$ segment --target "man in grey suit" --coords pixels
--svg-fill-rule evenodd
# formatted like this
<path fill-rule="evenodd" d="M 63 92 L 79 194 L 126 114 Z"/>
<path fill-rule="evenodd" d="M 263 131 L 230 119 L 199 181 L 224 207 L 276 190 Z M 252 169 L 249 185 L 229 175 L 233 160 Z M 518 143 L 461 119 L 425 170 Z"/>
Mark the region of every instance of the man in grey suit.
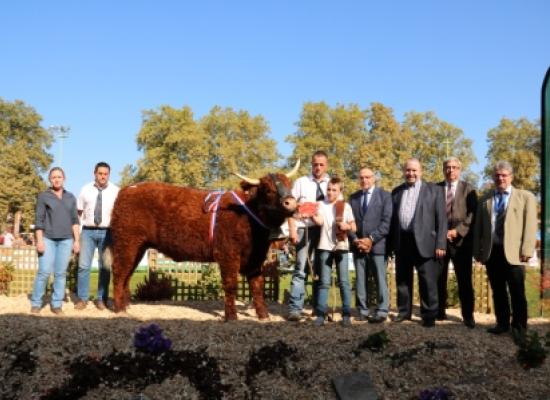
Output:
<path fill-rule="evenodd" d="M 422 169 L 419 159 L 411 158 L 405 163 L 404 170 L 405 183 L 395 188 L 392 192 L 393 211 L 391 229 L 391 244 L 396 256 L 396 277 L 398 314 L 393 322 L 400 322 L 411 319 L 412 310 L 413 268 L 417 268 L 421 303 L 422 326 L 427 327 L 434 327 L 438 309 L 438 303 L 437 282 L 441 268 L 439 260 L 445 256 L 446 250 L 447 220 L 441 188 L 434 184 L 421 181 Z"/>
<path fill-rule="evenodd" d="M 375 175 L 371 169 L 364 167 L 359 170 L 359 182 L 361 189 L 352 194 L 349 199 L 357 228 L 357 232 L 349 235 L 354 244 L 353 251 L 356 270 L 356 296 L 359 313 L 358 320 L 367 320 L 371 323 L 380 323 L 386 320 L 389 308 L 389 294 L 386 279 L 386 237 L 389 233 L 392 211 L 392 201 L 389 193 L 375 186 Z M 369 314 L 368 303 L 368 275 L 370 270 L 374 276 L 378 290 L 377 303 L 377 309 Z"/>
<path fill-rule="evenodd" d="M 444 161 L 443 166 L 445 180 L 437 184 L 442 187 L 445 195 L 445 205 L 448 222 L 447 241 L 447 252 L 443 261 L 443 267 L 438 284 L 439 305 L 438 320 L 446 320 L 447 282 L 449 261 L 452 261 L 457 282 L 462 315 L 464 324 L 470 328 L 475 328 L 475 321 L 473 316 L 474 306 L 474 293 L 472 283 L 472 258 L 473 246 L 472 235 L 477 205 L 477 197 L 476 192 L 472 185 L 460 179 L 461 163 L 457 157 L 450 157 Z"/>

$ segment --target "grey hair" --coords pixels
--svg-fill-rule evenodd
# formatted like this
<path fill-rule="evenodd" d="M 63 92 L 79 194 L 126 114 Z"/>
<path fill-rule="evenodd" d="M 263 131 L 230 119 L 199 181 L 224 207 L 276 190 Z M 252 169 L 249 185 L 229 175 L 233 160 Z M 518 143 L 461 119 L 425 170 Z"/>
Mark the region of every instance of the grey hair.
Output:
<path fill-rule="evenodd" d="M 460 160 L 457 157 L 451 156 L 447 158 L 443 161 L 443 167 L 447 167 L 446 166 L 449 162 L 453 161 L 457 163 L 460 169 L 462 168 L 462 164 Z"/>
<path fill-rule="evenodd" d="M 494 166 L 493 171 L 496 172 L 500 170 L 504 170 L 509 171 L 513 176 L 513 168 L 510 162 L 502 160 L 501 161 L 497 161 Z"/>

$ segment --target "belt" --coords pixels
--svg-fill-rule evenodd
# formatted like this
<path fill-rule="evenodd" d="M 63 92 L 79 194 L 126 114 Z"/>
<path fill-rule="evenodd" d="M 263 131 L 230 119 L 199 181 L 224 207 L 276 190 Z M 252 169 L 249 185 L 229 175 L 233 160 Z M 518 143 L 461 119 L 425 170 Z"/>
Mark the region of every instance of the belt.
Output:
<path fill-rule="evenodd" d="M 103 227 L 87 226 L 83 226 L 82 229 L 85 230 L 108 230 L 111 228 L 107 227 Z"/>

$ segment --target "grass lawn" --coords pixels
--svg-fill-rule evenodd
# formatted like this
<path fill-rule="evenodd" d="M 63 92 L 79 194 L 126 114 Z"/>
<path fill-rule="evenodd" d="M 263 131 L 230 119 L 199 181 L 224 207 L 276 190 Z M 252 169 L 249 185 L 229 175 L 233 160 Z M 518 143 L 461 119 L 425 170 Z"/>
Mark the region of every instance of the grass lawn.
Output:
<path fill-rule="evenodd" d="M 530 318 L 539 317 L 540 315 L 540 268 L 527 268 L 526 273 L 525 288 L 528 305 L 528 314 Z M 279 289 L 279 301 L 283 303 L 285 291 L 290 291 L 291 273 L 286 273 L 281 275 Z M 339 290 L 338 285 L 334 288 L 331 287 L 329 294 L 329 307 L 332 307 L 334 301 L 336 307 L 341 305 Z M 306 288 L 307 292 L 306 299 L 306 304 L 310 304 L 311 292 L 312 294 L 311 280 L 309 280 Z M 352 308 L 355 307 L 355 289 L 352 285 Z M 355 279 L 355 273 L 350 271 L 350 281 L 353 286 Z M 457 308 L 459 303 L 456 298 Z"/>
<path fill-rule="evenodd" d="M 137 285 L 143 281 L 148 276 L 148 272 L 144 271 L 142 272 L 135 272 L 132 276 L 130 284 L 130 290 L 132 294 L 133 294 Z M 90 298 L 95 299 L 97 293 L 98 275 L 98 271 L 92 271 L 90 274 Z M 110 297 L 114 296 L 113 295 L 112 279 L 111 277 L 110 293 Z"/>

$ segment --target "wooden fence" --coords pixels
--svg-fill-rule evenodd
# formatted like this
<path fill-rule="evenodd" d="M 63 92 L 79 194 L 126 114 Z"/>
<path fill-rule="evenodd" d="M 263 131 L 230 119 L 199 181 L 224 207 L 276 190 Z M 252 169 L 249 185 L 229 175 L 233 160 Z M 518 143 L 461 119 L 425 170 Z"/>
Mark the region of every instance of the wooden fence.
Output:
<path fill-rule="evenodd" d="M 175 290 L 174 300 L 200 300 L 217 299 L 223 297 L 220 274 L 217 264 L 186 262 L 175 262 L 154 250 L 149 250 L 148 257 L 148 263 L 151 273 L 169 277 Z M 9 248 L 0 246 L 0 263 L 9 263 L 15 267 L 14 279 L 9 286 L 8 295 L 12 296 L 31 293 L 38 264 L 38 259 L 35 247 L 27 246 L 16 248 Z M 490 289 L 484 267 L 478 264 L 474 264 L 472 276 L 475 296 L 475 312 L 492 313 L 492 302 Z M 279 297 L 279 275 L 276 268 L 277 254 L 271 253 L 265 265 L 266 272 L 264 295 L 267 301 L 282 301 Z M 390 294 L 391 308 L 396 309 L 395 265 L 391 258 L 388 264 L 387 280 Z M 73 292 L 76 288 L 77 262 L 73 259 L 67 273 L 67 288 Z M 241 300 L 250 300 L 251 296 L 246 279 L 241 276 L 239 282 L 237 298 Z M 415 278 L 414 303 L 419 304 L 417 281 Z M 449 279 L 453 280 L 453 270 L 449 274 Z M 449 285 L 451 291 L 452 285 Z"/>
<path fill-rule="evenodd" d="M 223 298 L 223 291 L 221 283 L 221 276 L 218 265 L 214 263 L 182 262 L 176 262 L 160 253 L 155 250 L 149 250 L 148 262 L 150 274 L 156 274 L 170 279 L 174 291 L 173 300 L 209 300 Z M 279 285 L 279 276 L 277 270 L 272 266 L 274 254 L 272 252 L 263 267 L 269 269 L 265 277 L 264 296 L 267 301 L 278 301 Z M 252 297 L 247 281 L 243 276 L 239 275 L 239 279 L 237 293 L 237 299 L 241 300 L 250 301 Z"/>

